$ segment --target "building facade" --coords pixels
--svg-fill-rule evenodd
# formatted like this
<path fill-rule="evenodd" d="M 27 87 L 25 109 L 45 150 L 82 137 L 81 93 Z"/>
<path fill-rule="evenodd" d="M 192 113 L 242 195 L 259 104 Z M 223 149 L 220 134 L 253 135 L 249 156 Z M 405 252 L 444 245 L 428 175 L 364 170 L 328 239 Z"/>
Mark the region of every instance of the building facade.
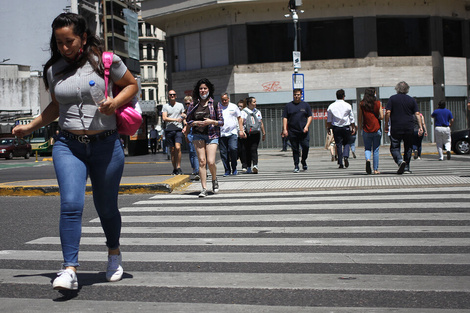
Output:
<path fill-rule="evenodd" d="M 293 78 L 293 49 L 301 52 L 301 67 L 298 71 L 302 74 L 305 100 L 310 103 L 315 114 L 311 142 L 315 146 L 323 146 L 325 135 L 325 111 L 329 103 L 335 101 L 335 91 L 340 88 L 346 90 L 346 99 L 356 109 L 366 87 L 376 87 L 381 101 L 385 104 L 388 98 L 395 93 L 394 86 L 403 79 L 411 86 L 410 95 L 416 97 L 429 129 L 433 129 L 430 114 L 440 100 L 445 99 L 456 117 L 454 129 L 467 128 L 467 100 L 469 76 L 470 36 L 469 23 L 470 4 L 464 0 L 377 1 L 313 0 L 294 1 L 301 6 L 296 8 L 299 22 L 295 23 L 287 0 L 227 1 L 200 0 L 194 1 L 147 0 L 142 3 L 142 18 L 166 32 L 169 88 L 176 90 L 179 95 L 188 94 L 197 80 L 205 76 L 215 84 L 217 94 L 228 92 L 234 102 L 247 96 L 255 96 L 268 130 L 268 137 L 262 147 L 280 147 L 281 110 L 284 104 L 292 100 Z M 433 140 L 432 134 L 426 140 Z"/>

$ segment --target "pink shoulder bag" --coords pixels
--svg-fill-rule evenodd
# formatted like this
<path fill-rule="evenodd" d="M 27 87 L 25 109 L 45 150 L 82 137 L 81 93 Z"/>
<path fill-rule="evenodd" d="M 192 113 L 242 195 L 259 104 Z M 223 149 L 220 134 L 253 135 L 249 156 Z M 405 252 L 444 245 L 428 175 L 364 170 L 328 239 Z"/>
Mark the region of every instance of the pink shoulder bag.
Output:
<path fill-rule="evenodd" d="M 139 102 L 135 102 L 135 105 L 132 101 L 120 107 L 115 111 L 116 115 L 116 120 L 118 133 L 124 135 L 133 136 L 137 131 L 140 127 L 142 123 L 142 116 L 140 112 L 136 110 L 136 106 Z M 113 60 L 113 53 L 109 52 L 103 52 L 102 56 L 102 60 L 104 65 L 105 93 L 105 97 L 107 98 L 108 85 L 109 81 L 110 70 Z M 114 84 L 112 93 L 115 97 L 121 90 L 118 86 Z"/>

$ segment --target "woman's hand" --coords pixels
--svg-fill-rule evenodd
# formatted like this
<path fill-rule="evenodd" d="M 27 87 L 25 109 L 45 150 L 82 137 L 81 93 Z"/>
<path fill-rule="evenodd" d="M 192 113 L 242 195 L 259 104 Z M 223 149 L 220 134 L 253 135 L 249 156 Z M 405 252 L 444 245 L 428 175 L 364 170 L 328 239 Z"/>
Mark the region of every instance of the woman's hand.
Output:
<path fill-rule="evenodd" d="M 107 100 L 97 109 L 101 112 L 100 113 L 107 115 L 111 115 L 114 114 L 117 108 L 117 105 L 113 98 L 112 98 L 108 96 Z"/>
<path fill-rule="evenodd" d="M 25 125 L 18 125 L 13 128 L 12 133 L 15 136 L 19 138 L 23 138 L 23 137 L 28 135 L 32 133 L 32 130 L 28 126 L 29 124 Z"/>

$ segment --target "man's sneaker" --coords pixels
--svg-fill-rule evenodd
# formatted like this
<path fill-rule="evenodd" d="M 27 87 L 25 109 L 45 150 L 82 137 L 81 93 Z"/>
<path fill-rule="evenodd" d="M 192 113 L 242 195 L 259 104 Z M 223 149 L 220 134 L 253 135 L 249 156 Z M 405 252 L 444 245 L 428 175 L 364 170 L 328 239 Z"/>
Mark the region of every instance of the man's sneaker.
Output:
<path fill-rule="evenodd" d="M 64 269 L 59 272 L 54 280 L 52 285 L 54 290 L 77 290 L 78 288 L 78 282 L 76 272 L 71 269 Z"/>
<path fill-rule="evenodd" d="M 397 174 L 403 174 L 404 170 L 405 172 L 406 162 L 402 161 L 401 162 L 399 165 L 399 168 L 397 172 Z"/>
<path fill-rule="evenodd" d="M 179 170 L 175 169 L 172 171 L 172 175 L 178 175 L 178 171 Z"/>
<path fill-rule="evenodd" d="M 245 172 L 244 170 L 244 174 L 252 174 L 252 171 L 250 167 L 249 166 L 246 170 Z"/>
<path fill-rule="evenodd" d="M 370 175 L 372 171 L 371 170 L 371 164 L 370 160 L 366 160 L 366 173 Z"/>
<path fill-rule="evenodd" d="M 223 176 L 225 177 L 230 175 L 230 170 L 226 170 Z"/>
<path fill-rule="evenodd" d="M 299 173 L 300 171 L 298 167 L 295 167 L 293 171 L 293 173 Z"/>
<path fill-rule="evenodd" d="M 356 157 L 356 155 L 354 151 L 352 151 L 353 158 L 355 159 Z"/>
<path fill-rule="evenodd" d="M 414 159 L 416 160 L 418 157 L 418 150 L 414 150 Z"/>
<path fill-rule="evenodd" d="M 212 181 L 212 189 L 214 193 L 218 193 L 219 189 L 219 187 L 218 180 L 216 179 Z"/>
<path fill-rule="evenodd" d="M 238 171 L 235 169 L 232 173 L 232 175 L 238 175 Z"/>
<path fill-rule="evenodd" d="M 106 279 L 111 282 L 113 282 L 121 280 L 123 274 L 122 261 L 122 255 L 121 253 L 118 255 L 108 255 L 108 262 L 106 274 Z"/>
<path fill-rule="evenodd" d="M 307 166 L 306 162 L 303 162 L 302 164 L 302 168 L 304 171 L 308 170 L 308 166 Z"/>
<path fill-rule="evenodd" d="M 258 174 L 258 167 L 259 166 L 255 165 L 253 167 L 252 173 L 254 174 Z"/>
<path fill-rule="evenodd" d="M 183 175 L 184 174 L 181 168 L 178 168 L 177 170 L 177 174 L 175 175 Z"/>
<path fill-rule="evenodd" d="M 199 197 L 199 198 L 203 198 L 207 196 L 208 194 L 207 190 L 205 189 L 204 189 L 200 192 Z"/>
<path fill-rule="evenodd" d="M 451 152 L 449 151 L 447 151 L 447 160 L 450 160 L 451 158 Z"/>
<path fill-rule="evenodd" d="M 344 167 L 347 168 L 349 167 L 349 161 L 347 157 L 344 157 Z"/>
<path fill-rule="evenodd" d="M 195 181 L 199 181 L 200 177 L 198 172 L 197 172 L 192 175 L 194 175 L 194 179 Z"/>
<path fill-rule="evenodd" d="M 341 169 L 345 168 L 344 167 L 343 164 L 340 164 L 338 168 Z"/>
<path fill-rule="evenodd" d="M 242 172 L 245 173 L 247 170 L 247 168 L 242 168 Z"/>

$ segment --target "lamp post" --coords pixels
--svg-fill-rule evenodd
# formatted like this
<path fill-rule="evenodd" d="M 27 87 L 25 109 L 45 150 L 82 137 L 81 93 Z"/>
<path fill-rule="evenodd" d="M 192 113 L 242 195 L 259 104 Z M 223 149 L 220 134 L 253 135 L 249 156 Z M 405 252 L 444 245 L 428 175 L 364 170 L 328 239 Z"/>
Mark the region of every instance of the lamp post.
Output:
<path fill-rule="evenodd" d="M 293 16 L 292 17 L 294 25 L 294 47 L 293 54 L 294 68 L 294 72 L 297 73 L 299 68 L 300 68 L 300 53 L 298 43 L 298 11 L 297 12 L 298 7 L 302 5 L 302 0 L 289 0 L 288 6 L 290 13 L 285 15 L 287 17 Z M 303 10 L 301 10 L 299 12 L 303 14 Z"/>

